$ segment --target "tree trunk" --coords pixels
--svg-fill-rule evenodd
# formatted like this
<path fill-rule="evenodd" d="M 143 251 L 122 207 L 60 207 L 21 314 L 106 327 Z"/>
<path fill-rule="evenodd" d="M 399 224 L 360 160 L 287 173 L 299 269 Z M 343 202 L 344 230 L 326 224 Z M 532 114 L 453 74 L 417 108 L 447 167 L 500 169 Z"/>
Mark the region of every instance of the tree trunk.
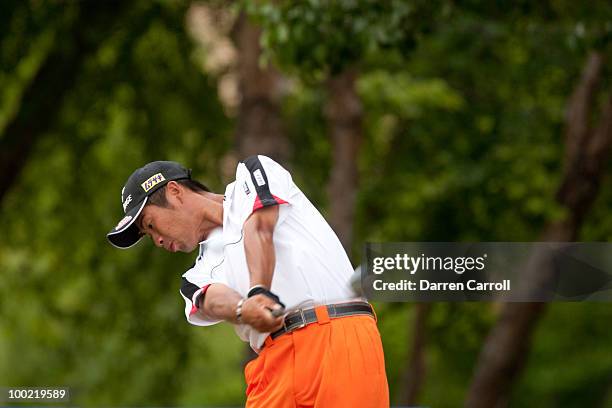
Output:
<path fill-rule="evenodd" d="M 602 109 L 598 128 L 591 130 L 589 124 L 596 91 L 601 81 L 603 59 L 601 53 L 593 52 L 588 59 L 581 79 L 569 101 L 566 119 L 566 149 L 564 159 L 564 175 L 556 196 L 557 201 L 568 210 L 568 217 L 562 221 L 551 223 L 545 228 L 541 238 L 542 241 L 572 241 L 577 239 L 582 222 L 598 193 L 600 181 L 603 176 L 603 167 L 607 160 L 612 142 L 612 95 L 609 95 Z M 477 408 L 504 407 L 508 405 L 512 384 L 524 366 L 528 353 L 532 334 L 537 323 L 545 310 L 546 303 L 506 303 L 501 310 L 501 314 L 485 342 L 478 361 L 472 383 L 467 395 L 466 406 Z M 528 272 L 538 277 L 537 287 L 545 286 L 552 278 L 552 270 L 532 268 Z"/>
<path fill-rule="evenodd" d="M 280 100 L 282 96 L 283 76 L 274 68 L 270 66 L 264 68 L 260 66 L 261 48 L 259 42 L 261 30 L 248 21 L 247 17 L 243 13 L 238 19 L 232 31 L 232 35 L 237 49 L 238 59 L 237 65 L 240 100 L 237 122 L 236 149 L 240 160 L 255 154 L 262 154 L 270 157 L 286 166 L 289 154 L 289 143 L 283 128 L 280 104 Z M 245 348 L 244 365 L 258 356 L 247 343 Z"/>
<path fill-rule="evenodd" d="M 355 87 L 357 74 L 355 70 L 349 69 L 331 78 L 327 82 L 329 97 L 324 111 L 327 120 L 333 147 L 333 155 L 330 181 L 328 187 L 330 202 L 330 224 L 338 236 L 347 253 L 350 257 L 353 234 L 353 227 L 358 179 L 358 155 L 362 137 L 362 123 L 363 117 L 362 104 Z"/>
<path fill-rule="evenodd" d="M 406 369 L 403 376 L 400 389 L 398 394 L 397 403 L 403 406 L 413 406 L 417 404 L 419 395 L 423 387 L 426 370 L 425 359 L 426 331 L 426 325 L 427 319 L 432 305 L 425 303 L 417 303 L 415 306 L 415 317 L 412 330 L 413 334 L 413 341 Z"/>
<path fill-rule="evenodd" d="M 85 59 L 108 37 L 104 33 L 113 32 L 114 25 L 125 6 L 124 2 L 112 1 L 102 2 L 80 2 L 78 15 L 73 18 L 70 25 L 59 32 L 57 36 L 58 40 L 23 94 L 20 108 L 14 118 L 8 122 L 0 140 L 0 202 L 18 178 L 37 140 L 51 127 L 61 108 L 63 99 L 77 83 L 76 79 Z"/>
<path fill-rule="evenodd" d="M 254 154 L 264 154 L 285 165 L 289 157 L 289 143 L 283 129 L 280 101 L 283 93 L 284 79 L 280 72 L 273 67 L 261 67 L 259 63 L 261 54 L 261 47 L 259 42 L 261 30 L 248 21 L 247 17 L 243 13 L 237 21 L 232 34 L 238 53 L 238 74 L 240 102 L 237 123 L 236 143 L 238 153 L 241 159 Z"/>

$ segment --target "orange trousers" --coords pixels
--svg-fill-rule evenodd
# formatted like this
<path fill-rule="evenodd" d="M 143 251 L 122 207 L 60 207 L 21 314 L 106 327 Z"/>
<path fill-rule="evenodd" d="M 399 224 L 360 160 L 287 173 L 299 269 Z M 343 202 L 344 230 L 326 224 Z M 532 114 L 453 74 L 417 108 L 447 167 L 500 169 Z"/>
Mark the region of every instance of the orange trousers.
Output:
<path fill-rule="evenodd" d="M 316 309 L 319 321 L 272 340 L 269 336 L 259 356 L 245 366 L 245 376 L 247 384 L 247 408 L 304 408 L 308 407 L 321 408 L 389 408 L 389 395 L 381 339 L 373 317 L 361 315 L 330 319 L 324 306 Z"/>

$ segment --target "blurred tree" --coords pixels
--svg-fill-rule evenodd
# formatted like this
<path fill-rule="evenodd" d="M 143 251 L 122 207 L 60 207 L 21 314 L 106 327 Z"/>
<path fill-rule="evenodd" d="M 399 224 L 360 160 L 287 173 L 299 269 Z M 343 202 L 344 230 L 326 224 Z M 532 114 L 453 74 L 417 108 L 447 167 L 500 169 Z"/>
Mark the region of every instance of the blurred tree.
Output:
<path fill-rule="evenodd" d="M 333 154 L 330 178 L 328 184 L 329 206 L 329 221 L 349 255 L 352 251 L 354 218 L 358 183 L 358 159 L 362 136 L 363 109 L 356 87 L 359 66 L 370 55 L 382 47 L 401 46 L 406 53 L 415 44 L 415 38 L 431 23 L 430 14 L 436 7 L 432 2 L 417 1 L 412 4 L 396 1 L 382 3 L 374 1 L 361 2 L 347 1 L 326 2 L 316 1 L 298 3 L 290 1 L 256 3 L 246 2 L 247 11 L 256 17 L 263 27 L 262 41 L 267 56 L 289 71 L 294 72 L 307 80 L 325 82 L 328 94 L 323 116 L 327 119 Z"/>
<path fill-rule="evenodd" d="M 578 240 L 581 226 L 598 193 L 606 163 L 609 159 L 612 142 L 612 92 L 608 91 L 602 107 L 598 125 L 592 130 L 590 124 L 596 95 L 601 82 L 603 55 L 595 50 L 588 57 L 581 80 L 577 85 L 569 101 L 566 118 L 566 145 L 564 165 L 564 174 L 557 195 L 557 199 L 561 205 L 567 208 L 567 216 L 546 226 L 540 241 L 564 242 Z M 470 407 L 486 407 L 497 406 L 507 401 L 512 384 L 522 368 L 529 352 L 532 333 L 545 308 L 545 303 L 507 303 L 502 309 L 499 319 L 484 343 L 472 384 L 467 397 L 466 405 Z M 534 284 L 536 288 L 546 287 L 553 278 L 554 270 L 542 268 L 537 270 L 529 270 L 524 273 L 539 276 Z"/>
<path fill-rule="evenodd" d="M 431 305 L 426 303 L 417 303 L 414 308 L 414 323 L 412 329 L 413 336 L 406 367 L 404 371 L 396 397 L 397 403 L 408 406 L 415 406 L 418 402 L 426 376 L 426 351 L 425 349 L 427 341 L 427 320 L 429 316 Z"/>
<path fill-rule="evenodd" d="M 226 324 L 204 330 L 186 325 L 178 292 L 180 273 L 191 263 L 191 257 L 159 253 L 144 243 L 125 253 L 110 248 L 102 236 L 119 216 L 119 188 L 133 168 L 162 157 L 193 165 L 195 175 L 216 190 L 225 184 L 223 158 L 235 147 L 237 118 L 220 103 L 224 79 L 207 70 L 214 52 L 194 46 L 184 29 L 189 2 L 134 1 L 99 33 L 105 36 L 82 61 L 68 88 L 53 99 L 54 118 L 42 129 L 19 174 L 2 198 L 0 217 L 0 383 L 14 385 L 70 385 L 77 405 L 240 405 L 244 400 L 244 383 L 239 369 L 244 347 Z M 327 107 L 331 100 L 329 78 L 354 71 L 353 86 L 361 106 L 361 148 L 355 162 L 359 177 L 353 226 L 353 260 L 357 262 L 362 241 L 529 241 L 570 213 L 553 198 L 564 177 L 562 140 L 565 107 L 589 52 L 598 50 L 609 60 L 611 8 L 607 0 L 584 3 L 563 0 L 552 2 L 356 2 L 257 3 L 264 8 L 263 49 L 290 74 L 299 73 L 278 103 L 293 153 L 291 165 L 297 183 L 319 208 L 328 209 L 331 201 L 322 186 L 329 182 L 334 158 Z M 481 347 L 502 308 L 497 304 L 439 303 L 424 311 L 410 304 L 376 304 L 394 405 L 416 389 L 420 405 L 452 407 L 465 398 Z M 582 304 L 551 304 L 535 329 L 524 373 L 508 391 L 507 402 L 513 406 L 609 406 L 612 357 L 608 305 Z M 74 41 L 66 35 L 88 2 L 9 1 L 0 4 L 0 143 L 7 145 L 12 138 L 6 127 L 29 105 L 27 91 L 51 54 Z M 601 192 L 581 226 L 582 240 L 612 240 L 610 164 L 602 160 Z M 610 85 L 609 64 L 603 64 L 594 106 L 604 105 Z M 588 161 L 577 161 L 567 174 L 593 174 Z M 594 129 L 603 116 L 593 109 L 589 129 Z"/>
<path fill-rule="evenodd" d="M 40 49 L 30 49 L 30 53 L 43 53 L 31 78 L 24 79 L 29 83 L 20 92 L 20 107 L 11 119 L 6 123 L 3 131 L 4 137 L 0 139 L 0 202 L 17 178 L 26 164 L 36 142 L 55 120 L 64 97 L 76 83 L 75 78 L 79 73 L 85 60 L 117 26 L 121 15 L 127 7 L 123 1 L 106 1 L 104 2 L 83 2 L 79 5 L 71 4 L 53 4 L 40 11 L 30 10 L 26 3 L 13 3 L 11 8 L 6 12 L 5 17 L 13 16 L 14 20 L 22 19 L 29 26 L 20 34 L 25 37 L 29 34 L 27 30 L 34 31 L 33 39 L 38 35 L 49 36 L 68 40 L 54 42 L 53 46 L 44 46 Z M 14 54 L 5 53 L 4 67 L 16 60 Z M 47 30 L 41 34 L 36 32 L 42 24 L 47 24 Z M 46 17 L 51 21 L 40 21 Z"/>
<path fill-rule="evenodd" d="M 423 38 L 416 52 L 409 61 L 389 57 L 385 74 L 394 69 L 407 71 L 416 76 L 440 76 L 464 102 L 445 112 L 435 109 L 423 110 L 422 106 L 407 99 L 402 110 L 390 103 L 391 97 L 366 100 L 367 121 L 379 134 L 375 139 L 366 139 L 372 155 L 368 156 L 370 172 L 364 172 L 362 209 L 358 214 L 358 230 L 367 231 L 382 240 L 533 240 L 545 224 L 564 214 L 553 201 L 554 192 L 550 181 L 559 180 L 562 153 L 558 146 L 562 108 L 585 50 L 592 34 L 605 32 L 604 18 L 590 17 L 587 34 L 576 40 L 570 18 L 564 24 L 550 16 L 549 26 L 540 26 L 521 14 L 523 10 L 494 9 L 478 10 L 460 4 L 438 29 Z M 430 336 L 433 343 L 427 359 L 431 366 L 423 404 L 454 406 L 450 401 L 462 398 L 461 386 L 454 388 L 448 384 L 467 384 L 452 367 L 470 370 L 469 356 L 477 356 L 477 348 L 469 347 L 454 352 L 434 336 Z M 458 316 L 462 321 L 487 322 L 487 312 L 481 307 L 479 313 Z M 432 362 L 432 354 L 442 346 L 443 363 Z M 478 324 L 477 336 L 484 336 L 487 326 Z M 443 388 L 448 398 L 432 397 Z M 433 314 L 441 306 L 433 305 Z M 381 220 L 372 226 L 371 219 Z M 536 12 L 527 8 L 526 15 Z M 537 392 L 535 384 L 529 391 Z M 382 89 L 376 95 L 385 95 Z"/>
<path fill-rule="evenodd" d="M 240 101 L 236 133 L 239 156 L 242 159 L 254 154 L 262 154 L 267 155 L 284 164 L 288 163 L 290 148 L 288 141 L 283 129 L 280 105 L 285 80 L 279 71 L 269 64 L 264 67 L 261 63 L 260 28 L 250 22 L 245 14 L 241 13 L 237 20 L 233 29 L 233 35 L 238 53 L 238 76 Z"/>
<path fill-rule="evenodd" d="M 7 118 L 0 143 L 22 142 L 20 135 L 8 130 L 37 131 L 20 175 L 2 199 L 0 253 L 3 276 L 0 286 L 0 384 L 29 386 L 62 385 L 72 387 L 72 402 L 81 405 L 177 405 L 186 394 L 194 402 L 208 399 L 212 403 L 240 403 L 243 383 L 231 372 L 204 364 L 215 359 L 208 357 L 208 341 L 184 322 L 179 290 L 181 273 L 188 267 L 191 257 L 168 257 L 144 243 L 124 254 L 110 247 L 103 237 L 120 215 L 119 188 L 133 169 L 149 161 L 166 158 L 194 165 L 194 175 L 207 174 L 207 183 L 213 188 L 220 185 L 219 158 L 231 145 L 228 122 L 220 106 L 213 83 L 197 69 L 190 55 L 192 45 L 183 28 L 186 4 L 141 1 L 129 4 L 124 12 L 107 2 L 88 1 L 72 3 L 16 2 L 8 20 L 20 35 L 3 35 L 0 50 L 5 61 L 0 77 L 3 100 L 0 117 Z M 184 392 L 189 377 L 199 378 L 191 393 Z M 39 25 L 22 26 L 32 13 Z M 222 363 L 238 368 L 240 360 L 230 358 Z M 237 350 L 240 345 L 226 340 L 224 346 Z M 13 150 L 9 160 L 21 160 L 20 153 Z M 15 42 L 32 45 L 25 53 Z M 56 12 L 57 18 L 41 18 Z M 30 80 L 18 77 L 30 72 Z M 200 380 L 204 379 L 209 385 L 203 389 Z"/>
<path fill-rule="evenodd" d="M 353 241 L 353 229 L 356 198 L 359 178 L 358 171 L 358 162 L 359 152 L 362 141 L 362 129 L 363 115 L 362 104 L 356 89 L 356 82 L 357 72 L 353 67 L 347 67 L 344 71 L 329 78 L 326 83 L 328 92 L 327 101 L 324 112 L 328 123 L 333 152 L 333 162 L 328 187 L 330 223 L 350 257 Z"/>
<path fill-rule="evenodd" d="M 245 13 L 241 12 L 232 30 L 232 34 L 237 51 L 237 66 L 240 100 L 236 128 L 237 152 L 240 160 L 255 154 L 267 155 L 285 166 L 290 167 L 289 159 L 291 147 L 284 131 L 280 104 L 286 80 L 280 72 L 270 64 L 262 65 L 262 53 L 260 43 L 261 29 L 249 21 Z M 257 356 L 249 344 L 245 344 L 245 364 Z"/>

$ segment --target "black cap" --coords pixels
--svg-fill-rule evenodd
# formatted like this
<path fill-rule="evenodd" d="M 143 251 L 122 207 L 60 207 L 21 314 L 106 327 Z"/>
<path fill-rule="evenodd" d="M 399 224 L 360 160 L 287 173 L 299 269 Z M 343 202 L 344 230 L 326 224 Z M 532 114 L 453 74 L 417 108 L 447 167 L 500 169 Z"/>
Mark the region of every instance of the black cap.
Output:
<path fill-rule="evenodd" d="M 123 208 L 125 215 L 119 222 L 107 235 L 109 242 L 116 247 L 123 249 L 131 247 L 139 241 L 142 236 L 138 227 L 134 222 L 138 217 L 146 204 L 148 197 L 170 181 L 191 178 L 191 170 L 186 169 L 176 162 L 166 161 L 154 161 L 134 171 L 127 181 L 121 192 L 121 199 Z"/>

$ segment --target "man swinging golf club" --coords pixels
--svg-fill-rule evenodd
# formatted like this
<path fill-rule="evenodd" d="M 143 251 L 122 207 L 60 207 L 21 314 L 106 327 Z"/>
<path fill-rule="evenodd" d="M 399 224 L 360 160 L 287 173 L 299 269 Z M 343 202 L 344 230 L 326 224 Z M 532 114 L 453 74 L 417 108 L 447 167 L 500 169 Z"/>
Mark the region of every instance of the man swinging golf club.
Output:
<path fill-rule="evenodd" d="M 150 163 L 132 173 L 122 191 L 124 218 L 106 236 L 118 248 L 131 248 L 143 235 L 149 235 L 156 246 L 172 252 L 190 252 L 199 247 L 199 253 L 194 266 L 183 275 L 180 292 L 186 302 L 186 320 L 195 325 L 204 326 L 226 321 L 234 325 L 238 335 L 260 355 L 245 367 L 247 387 L 247 407 L 356 407 L 373 408 L 390 406 L 382 346 L 372 306 L 352 293 L 349 282 L 353 272 L 350 262 L 337 237 L 323 217 L 294 183 L 290 174 L 272 159 L 260 155 L 250 157 L 238 164 L 235 181 L 227 186 L 224 195 L 214 194 L 204 185 L 191 179 L 191 173 L 176 162 L 160 161 Z"/>

